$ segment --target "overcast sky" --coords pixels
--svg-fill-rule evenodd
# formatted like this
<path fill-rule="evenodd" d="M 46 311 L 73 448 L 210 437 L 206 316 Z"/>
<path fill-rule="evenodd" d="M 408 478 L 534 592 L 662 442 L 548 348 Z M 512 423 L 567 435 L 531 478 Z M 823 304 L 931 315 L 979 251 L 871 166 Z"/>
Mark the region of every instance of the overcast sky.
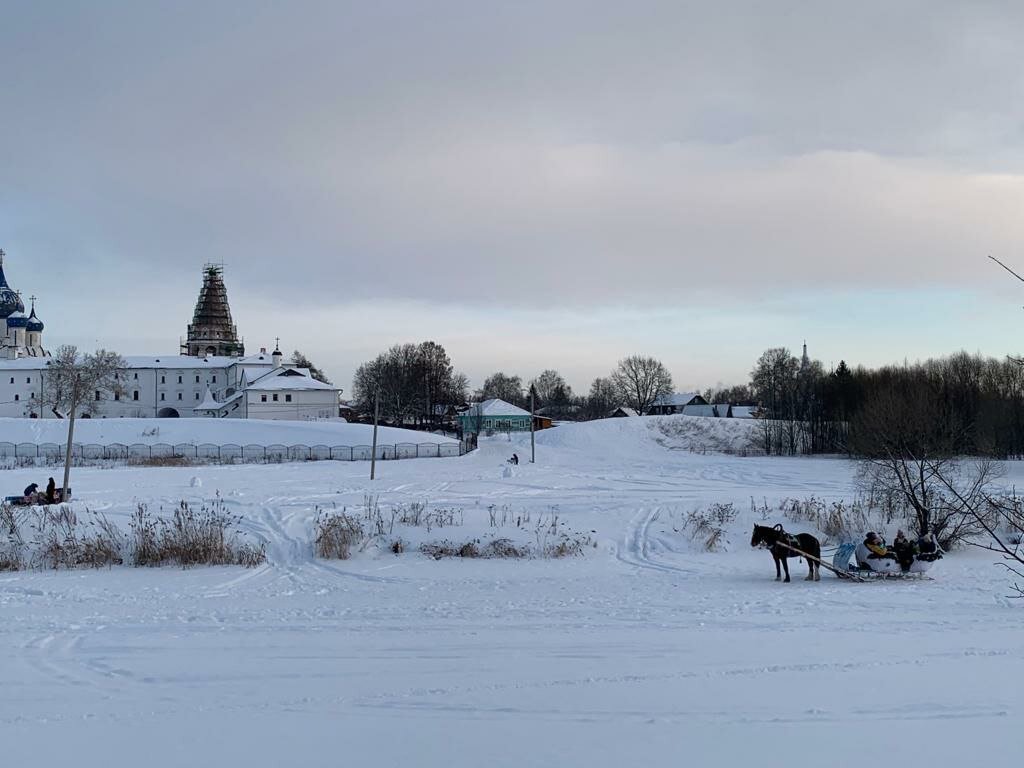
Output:
<path fill-rule="evenodd" d="M 990 253 L 1024 270 L 1024 6 L 1014 3 L 904 2 L 359 2 L 0 2 L 0 240 L 11 285 L 37 297 L 48 347 L 67 342 L 137 354 L 173 352 L 191 317 L 205 261 L 224 262 L 234 317 L 251 351 L 274 342 L 306 352 L 347 390 L 355 366 L 393 343 L 434 339 L 475 384 L 497 369 L 528 377 L 554 366 L 579 390 L 630 352 L 656 355 L 668 365 L 679 388 L 741 382 L 765 347 L 807 344 L 824 363 L 878 364 L 966 349 L 996 355 L 1022 351 L 1024 287 L 985 259 Z"/>

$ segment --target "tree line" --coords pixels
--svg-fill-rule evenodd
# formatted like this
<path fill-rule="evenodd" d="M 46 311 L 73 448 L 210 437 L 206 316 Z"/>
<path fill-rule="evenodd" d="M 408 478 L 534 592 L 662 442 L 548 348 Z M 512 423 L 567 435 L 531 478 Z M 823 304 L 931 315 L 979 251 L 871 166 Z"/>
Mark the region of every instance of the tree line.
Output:
<path fill-rule="evenodd" d="M 844 361 L 828 372 L 820 362 L 797 358 L 784 348 L 768 349 L 755 363 L 747 389 L 750 399 L 762 407 L 764 418 L 760 423 L 763 446 L 767 453 L 846 453 L 864 456 L 876 455 L 896 439 L 906 451 L 939 450 L 1004 458 L 1024 456 L 1024 368 L 1019 360 L 993 358 L 962 352 L 926 361 L 869 368 L 862 366 L 852 368 Z"/>

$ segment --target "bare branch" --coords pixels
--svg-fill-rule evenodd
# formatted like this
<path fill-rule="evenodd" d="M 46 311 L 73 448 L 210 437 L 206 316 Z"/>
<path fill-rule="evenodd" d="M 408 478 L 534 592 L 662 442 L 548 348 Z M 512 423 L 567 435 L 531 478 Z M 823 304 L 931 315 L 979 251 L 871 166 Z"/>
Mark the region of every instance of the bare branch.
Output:
<path fill-rule="evenodd" d="M 988 254 L 989 259 L 995 262 L 1005 270 L 1022 282 L 1024 282 L 1024 278 L 1006 265 L 998 259 Z"/>

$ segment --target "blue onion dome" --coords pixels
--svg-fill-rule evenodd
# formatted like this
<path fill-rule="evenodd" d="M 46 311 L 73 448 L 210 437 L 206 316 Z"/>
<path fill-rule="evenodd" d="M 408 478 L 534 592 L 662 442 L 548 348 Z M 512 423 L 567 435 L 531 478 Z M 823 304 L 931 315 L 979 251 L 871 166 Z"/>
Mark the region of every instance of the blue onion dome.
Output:
<path fill-rule="evenodd" d="M 3 271 L 2 258 L 0 258 L 0 319 L 6 318 L 15 312 L 24 312 L 25 307 L 19 295 L 9 287 Z"/>
<path fill-rule="evenodd" d="M 44 330 L 44 325 L 42 321 L 38 319 L 36 314 L 34 304 L 33 306 L 26 325 L 27 330 L 31 332 L 40 332 Z"/>
<path fill-rule="evenodd" d="M 6 319 L 8 328 L 25 328 L 28 323 L 28 317 L 23 313 L 25 312 L 19 310 L 11 313 Z"/>

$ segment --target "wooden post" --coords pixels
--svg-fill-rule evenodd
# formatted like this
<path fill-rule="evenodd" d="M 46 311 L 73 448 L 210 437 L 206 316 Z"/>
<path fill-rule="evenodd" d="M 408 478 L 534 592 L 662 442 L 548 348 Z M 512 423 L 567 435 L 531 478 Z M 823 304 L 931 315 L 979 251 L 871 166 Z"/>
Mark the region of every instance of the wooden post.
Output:
<path fill-rule="evenodd" d="M 375 480 L 375 466 L 378 430 L 379 410 L 379 387 L 375 390 L 374 413 L 374 419 L 372 443 L 370 480 Z"/>
<path fill-rule="evenodd" d="M 531 409 L 531 463 L 535 463 L 535 386 L 531 384 L 530 393 Z"/>
<path fill-rule="evenodd" d="M 73 439 L 74 427 L 79 393 L 80 379 L 77 373 L 74 379 L 73 384 L 66 452 L 66 456 L 63 480 L 62 497 L 62 502 L 66 502 L 68 498 Z"/>

